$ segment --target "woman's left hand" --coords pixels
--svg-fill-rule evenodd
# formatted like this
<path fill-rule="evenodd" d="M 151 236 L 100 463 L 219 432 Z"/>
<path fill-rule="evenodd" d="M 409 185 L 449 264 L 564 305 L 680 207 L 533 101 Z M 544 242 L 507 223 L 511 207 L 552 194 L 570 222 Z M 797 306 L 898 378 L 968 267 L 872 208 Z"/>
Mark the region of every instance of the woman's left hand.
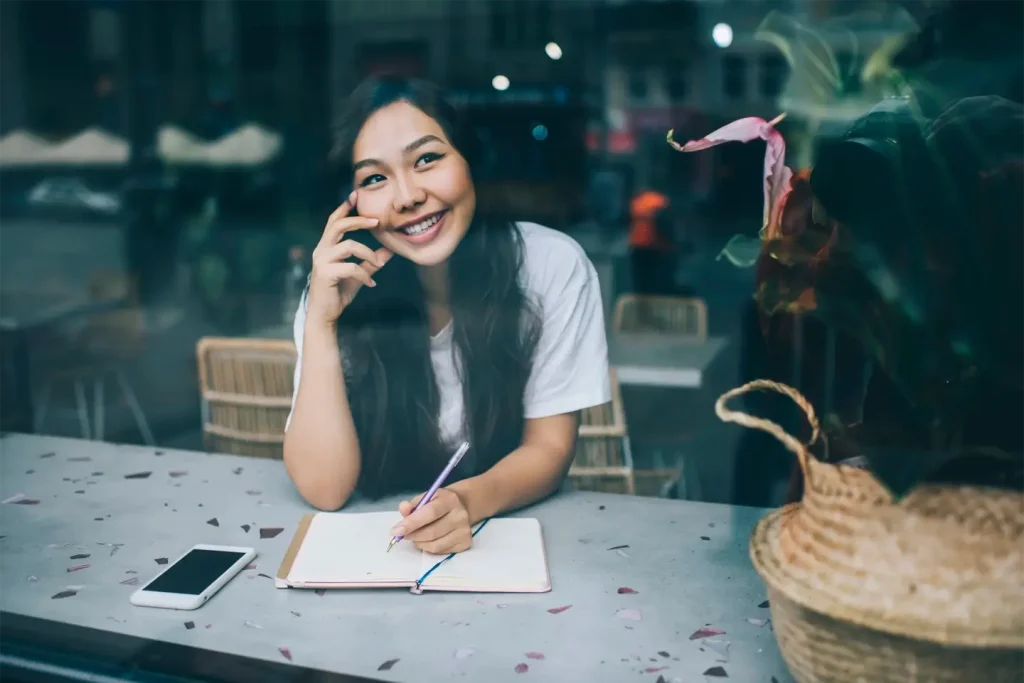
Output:
<path fill-rule="evenodd" d="M 432 554 L 445 554 L 465 551 L 472 546 L 472 533 L 469 514 L 461 498 L 453 490 L 442 488 L 437 490 L 431 501 L 415 512 L 412 511 L 421 498 L 422 494 L 409 501 L 403 501 L 399 506 L 399 512 L 404 518 L 391 532 L 397 536 L 404 536 L 404 540 L 412 542 L 419 549 Z"/>

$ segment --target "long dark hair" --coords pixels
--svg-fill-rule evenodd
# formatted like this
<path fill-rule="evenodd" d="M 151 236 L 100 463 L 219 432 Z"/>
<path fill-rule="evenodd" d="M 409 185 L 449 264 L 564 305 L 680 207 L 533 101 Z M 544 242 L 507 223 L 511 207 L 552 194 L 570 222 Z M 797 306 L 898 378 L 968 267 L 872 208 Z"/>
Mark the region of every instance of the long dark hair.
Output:
<path fill-rule="evenodd" d="M 425 293 L 412 262 L 395 255 L 376 277 L 377 288 L 363 288 L 338 321 L 338 336 L 344 362 L 348 396 L 363 459 L 357 490 L 369 497 L 426 489 L 442 468 L 456 445 L 443 443 L 439 430 L 440 394 L 433 369 Z M 448 262 L 450 308 L 456 365 L 462 385 L 464 424 L 472 448 L 452 480 L 484 471 L 520 444 L 524 422 L 524 394 L 540 330 L 537 303 L 528 300 L 520 280 L 523 255 L 522 235 L 514 222 L 489 211 L 479 196 L 471 226 Z M 385 77 L 366 80 L 350 94 L 334 130 L 333 160 L 337 163 L 345 194 L 350 190 L 353 145 L 363 125 L 374 112 L 399 100 L 408 102 L 436 120 L 472 170 L 480 148 L 467 123 L 434 86 L 420 80 Z M 362 231 L 348 237 L 369 242 L 373 239 Z"/>

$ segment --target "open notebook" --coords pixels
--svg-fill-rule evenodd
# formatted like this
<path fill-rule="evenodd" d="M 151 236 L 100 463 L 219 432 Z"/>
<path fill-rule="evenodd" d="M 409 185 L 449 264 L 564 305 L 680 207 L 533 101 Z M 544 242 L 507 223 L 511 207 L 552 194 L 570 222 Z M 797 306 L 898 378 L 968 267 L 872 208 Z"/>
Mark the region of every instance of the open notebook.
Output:
<path fill-rule="evenodd" d="M 411 542 L 403 541 L 387 552 L 390 530 L 402 517 L 396 512 L 369 513 L 317 513 L 304 516 L 277 573 L 275 584 L 278 588 L 383 588 L 406 587 L 417 593 L 428 590 L 472 592 L 538 593 L 551 590 L 541 527 L 535 518 L 493 518 L 474 528 L 473 546 L 467 551 L 453 555 L 433 555 L 416 549 Z"/>

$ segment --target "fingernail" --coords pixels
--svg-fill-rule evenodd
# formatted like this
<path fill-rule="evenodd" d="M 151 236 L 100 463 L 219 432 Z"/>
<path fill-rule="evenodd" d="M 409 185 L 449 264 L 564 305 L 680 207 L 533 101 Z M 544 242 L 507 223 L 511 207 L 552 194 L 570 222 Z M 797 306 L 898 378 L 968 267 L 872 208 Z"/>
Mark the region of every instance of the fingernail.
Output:
<path fill-rule="evenodd" d="M 377 286 L 375 280 L 371 279 L 370 281 L 370 285 L 371 287 L 375 287 Z"/>
<path fill-rule="evenodd" d="M 392 536 L 403 536 L 405 532 L 404 528 L 400 526 L 395 526 L 391 531 Z"/>
<path fill-rule="evenodd" d="M 357 195 L 356 191 L 354 189 L 350 194 L 348 198 L 349 203 L 353 203 L 356 201 Z"/>

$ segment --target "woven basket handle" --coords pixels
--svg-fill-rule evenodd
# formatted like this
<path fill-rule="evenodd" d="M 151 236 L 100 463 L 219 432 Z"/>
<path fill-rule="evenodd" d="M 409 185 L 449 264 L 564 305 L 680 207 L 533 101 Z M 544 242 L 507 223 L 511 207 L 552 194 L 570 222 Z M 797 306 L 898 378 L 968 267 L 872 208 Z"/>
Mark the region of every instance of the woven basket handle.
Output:
<path fill-rule="evenodd" d="M 727 392 L 718 398 L 715 405 L 715 413 L 722 421 L 735 423 L 745 427 L 759 429 L 772 435 L 796 455 L 806 477 L 808 473 L 807 459 L 808 455 L 807 448 L 780 426 L 770 420 L 754 417 L 745 413 L 731 410 L 725 407 L 726 402 L 732 398 L 757 390 L 766 390 L 778 392 L 790 397 L 804 412 L 812 431 L 808 445 L 815 443 L 820 435 L 820 426 L 813 407 L 800 392 L 787 385 L 768 380 L 755 380 Z"/>

